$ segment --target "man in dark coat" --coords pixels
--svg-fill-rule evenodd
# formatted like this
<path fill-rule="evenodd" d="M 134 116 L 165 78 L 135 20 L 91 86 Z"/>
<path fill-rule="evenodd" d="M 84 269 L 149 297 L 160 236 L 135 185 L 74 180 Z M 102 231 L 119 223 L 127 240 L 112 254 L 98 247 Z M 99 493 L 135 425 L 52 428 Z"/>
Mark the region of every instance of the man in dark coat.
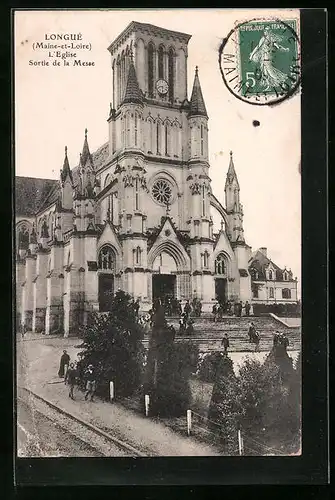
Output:
<path fill-rule="evenodd" d="M 237 308 L 238 316 L 239 317 L 243 316 L 242 315 L 242 313 L 243 305 L 241 300 L 238 304 Z"/>
<path fill-rule="evenodd" d="M 138 316 L 140 307 L 139 299 L 138 298 L 135 302 L 133 308 L 134 306 L 134 311 L 136 315 L 137 316 Z"/>
<path fill-rule="evenodd" d="M 85 400 L 87 400 L 89 395 L 91 399 L 92 402 L 93 400 L 96 389 L 96 380 L 93 366 L 91 363 L 85 373 L 86 383 L 86 387 Z"/>
<path fill-rule="evenodd" d="M 184 313 L 185 313 L 188 318 L 191 312 L 191 306 L 188 300 L 187 300 L 184 307 Z"/>
<path fill-rule="evenodd" d="M 65 381 L 69 386 L 70 390 L 69 393 L 69 397 L 74 400 L 74 396 L 73 392 L 77 379 L 77 372 L 74 363 L 70 363 L 69 368 L 66 374 L 66 378 Z"/>
<path fill-rule="evenodd" d="M 245 310 L 246 316 L 250 316 L 250 309 L 251 307 L 249 302 L 247 301 L 246 300 L 245 306 Z"/>
<path fill-rule="evenodd" d="M 65 366 L 69 367 L 70 357 L 65 349 L 64 350 L 60 360 L 60 365 L 58 373 L 58 375 L 61 379 L 62 378 L 65 376 Z"/>
<path fill-rule="evenodd" d="M 224 348 L 224 352 L 226 355 L 229 347 L 229 341 L 227 333 L 226 333 L 222 339 L 221 345 L 222 344 Z"/>

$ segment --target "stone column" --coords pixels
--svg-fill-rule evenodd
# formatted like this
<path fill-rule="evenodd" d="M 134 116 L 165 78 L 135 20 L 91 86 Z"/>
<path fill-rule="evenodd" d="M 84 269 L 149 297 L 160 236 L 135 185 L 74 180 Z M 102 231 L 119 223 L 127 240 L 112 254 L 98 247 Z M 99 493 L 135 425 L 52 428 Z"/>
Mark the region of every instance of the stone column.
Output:
<path fill-rule="evenodd" d="M 36 255 L 26 255 L 25 277 L 25 281 L 23 289 L 22 304 L 23 316 L 22 320 L 26 325 L 27 331 L 32 331 L 33 321 L 33 310 L 34 306 L 33 297 L 33 281 L 35 273 L 36 267 Z"/>
<path fill-rule="evenodd" d="M 46 316 L 46 328 L 45 332 L 47 335 L 57 333 L 63 333 L 64 329 L 63 320 L 64 311 L 63 306 L 64 273 L 63 272 L 63 248 L 61 243 L 54 242 L 51 248 L 51 270 L 47 276 L 47 293 Z"/>
<path fill-rule="evenodd" d="M 202 311 L 205 312 L 211 312 L 215 297 L 215 284 L 213 274 L 209 271 L 203 271 L 202 280 L 202 288 L 201 292 L 202 300 L 202 306 L 203 304 Z"/>
<path fill-rule="evenodd" d="M 33 313 L 32 328 L 33 332 L 45 332 L 45 320 L 47 300 L 47 279 L 48 263 L 50 251 L 49 249 L 39 249 L 37 253 L 36 268 L 36 276 L 34 280 L 33 293 Z"/>

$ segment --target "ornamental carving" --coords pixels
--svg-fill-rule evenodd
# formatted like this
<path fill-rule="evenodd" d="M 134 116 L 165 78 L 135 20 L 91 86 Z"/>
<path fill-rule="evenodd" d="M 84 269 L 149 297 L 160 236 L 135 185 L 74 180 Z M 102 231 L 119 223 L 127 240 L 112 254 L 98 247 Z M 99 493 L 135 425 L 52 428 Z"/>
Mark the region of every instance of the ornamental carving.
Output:
<path fill-rule="evenodd" d="M 190 188 L 192 195 L 201 194 L 201 186 L 200 182 L 196 181 L 194 181 L 191 185 L 190 183 Z"/>
<path fill-rule="evenodd" d="M 133 185 L 134 178 L 133 178 L 131 166 L 130 168 L 129 165 L 126 171 L 126 172 L 123 177 L 124 186 L 127 187 L 132 187 Z"/>

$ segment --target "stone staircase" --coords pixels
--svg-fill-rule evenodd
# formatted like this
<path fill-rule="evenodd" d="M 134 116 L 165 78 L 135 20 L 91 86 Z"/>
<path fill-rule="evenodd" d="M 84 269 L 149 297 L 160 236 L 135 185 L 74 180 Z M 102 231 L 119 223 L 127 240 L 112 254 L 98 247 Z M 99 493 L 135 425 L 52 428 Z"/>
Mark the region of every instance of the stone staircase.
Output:
<path fill-rule="evenodd" d="M 200 352 L 209 352 L 222 350 L 221 340 L 226 332 L 230 343 L 229 352 L 252 352 L 256 349 L 254 344 L 249 343 L 248 326 L 251 320 L 254 324 L 256 329 L 260 334 L 260 351 L 269 351 L 273 345 L 273 336 L 275 331 L 279 331 L 285 333 L 289 340 L 289 350 L 299 351 L 301 347 L 301 333 L 300 328 L 288 328 L 271 317 L 243 317 L 239 318 L 233 317 L 225 317 L 219 322 L 214 322 L 211 316 L 203 316 L 200 318 L 194 318 L 194 334 L 191 336 L 178 336 L 179 324 L 179 318 L 173 317 L 167 318 L 167 322 L 175 327 L 177 333 L 176 342 L 182 342 L 189 338 L 193 342 L 198 345 Z M 144 344 L 147 348 L 148 342 L 148 336 L 144 340 Z"/>

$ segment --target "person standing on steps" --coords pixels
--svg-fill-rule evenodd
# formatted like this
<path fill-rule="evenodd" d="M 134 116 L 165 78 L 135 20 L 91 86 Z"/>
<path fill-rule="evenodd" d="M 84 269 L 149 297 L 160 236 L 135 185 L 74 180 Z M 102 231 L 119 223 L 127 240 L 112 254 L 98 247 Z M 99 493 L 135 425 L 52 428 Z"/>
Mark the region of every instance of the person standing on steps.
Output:
<path fill-rule="evenodd" d="M 254 341 L 255 331 L 255 327 L 253 322 L 249 323 L 248 335 L 249 337 L 249 343 L 252 343 Z"/>
<path fill-rule="evenodd" d="M 69 365 L 70 360 L 70 356 L 68 354 L 66 350 L 63 350 L 63 353 L 60 360 L 60 365 L 58 373 L 58 376 L 61 378 L 65 377 L 67 369 Z"/>
<path fill-rule="evenodd" d="M 251 307 L 249 302 L 247 301 L 246 300 L 245 307 L 245 313 L 248 318 L 250 315 L 250 309 Z"/>
<path fill-rule="evenodd" d="M 96 383 L 94 369 L 92 364 L 90 364 L 87 369 L 85 373 L 86 383 L 86 388 L 85 399 L 86 401 L 90 395 L 90 401 L 94 401 L 94 397 L 96 389 Z"/>
<path fill-rule="evenodd" d="M 221 344 L 223 345 L 224 349 L 224 354 L 227 354 L 229 346 L 229 341 L 227 333 L 226 333 L 222 339 Z"/>

